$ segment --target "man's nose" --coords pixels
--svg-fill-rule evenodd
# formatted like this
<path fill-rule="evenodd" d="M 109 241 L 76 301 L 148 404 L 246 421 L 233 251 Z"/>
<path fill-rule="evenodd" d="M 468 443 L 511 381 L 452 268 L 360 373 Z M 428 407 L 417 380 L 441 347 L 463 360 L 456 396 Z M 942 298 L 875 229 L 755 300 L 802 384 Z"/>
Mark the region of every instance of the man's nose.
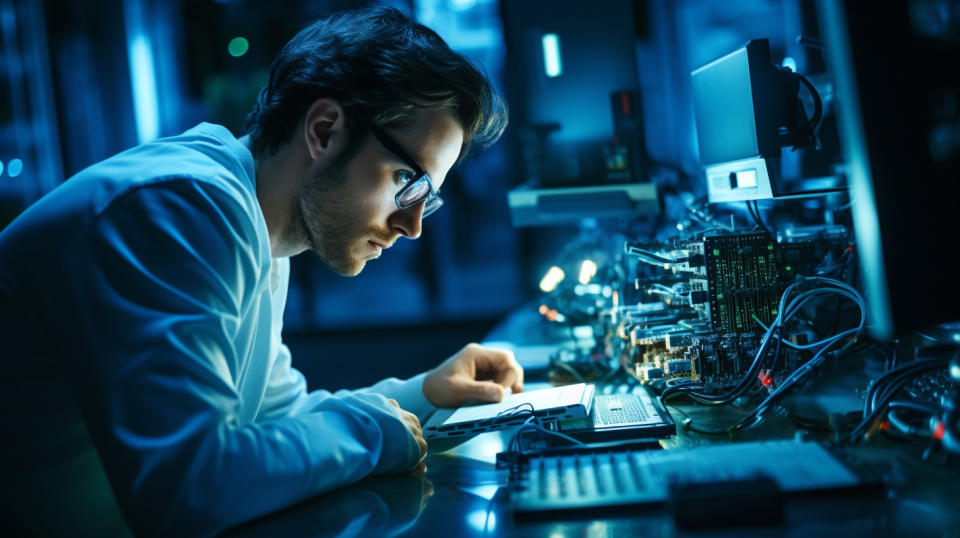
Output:
<path fill-rule="evenodd" d="M 423 201 L 404 210 L 398 210 L 391 214 L 389 225 L 398 233 L 410 239 L 417 239 L 421 235 L 423 210 L 426 205 Z"/>

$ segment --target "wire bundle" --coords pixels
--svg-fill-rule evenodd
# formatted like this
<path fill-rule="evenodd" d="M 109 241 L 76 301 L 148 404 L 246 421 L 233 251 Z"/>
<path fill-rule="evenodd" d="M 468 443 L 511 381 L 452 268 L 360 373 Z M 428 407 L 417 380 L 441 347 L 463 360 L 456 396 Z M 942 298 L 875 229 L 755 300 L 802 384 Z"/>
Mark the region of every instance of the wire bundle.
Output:
<path fill-rule="evenodd" d="M 547 435 L 562 439 L 577 445 L 582 445 L 582 442 L 562 433 L 545 428 L 535 413 L 534 407 L 530 402 L 525 402 L 500 412 L 493 420 L 504 422 L 510 422 L 519 417 L 526 417 L 511 439 L 508 445 L 508 451 L 519 454 L 525 453 L 531 449 L 531 445 L 537 440 L 535 436 L 539 433 L 539 440 L 543 440 Z"/>
<path fill-rule="evenodd" d="M 747 200 L 745 203 L 748 212 L 756 225 L 769 235 L 773 235 L 764 222 L 760 214 L 758 203 L 756 200 Z"/>
<path fill-rule="evenodd" d="M 946 368 L 951 357 L 939 357 L 913 361 L 902 365 L 887 372 L 879 378 L 869 387 L 864 401 L 863 418 L 846 439 L 847 442 L 857 442 L 872 430 L 877 421 L 887 415 L 897 425 L 898 429 L 907 433 L 913 433 L 913 426 L 908 425 L 895 410 L 900 409 L 923 413 L 932 416 L 936 415 L 937 410 L 910 402 L 898 402 L 893 400 L 896 394 L 912 379 L 925 372 Z"/>
<path fill-rule="evenodd" d="M 795 149 L 802 147 L 813 146 L 819 147 L 819 143 L 814 132 L 822 118 L 823 108 L 822 100 L 814 85 L 805 77 L 799 73 L 791 72 L 794 77 L 807 88 L 813 100 L 814 107 L 814 111 L 812 115 L 805 124 L 794 131 L 787 131 L 785 130 L 780 133 L 781 139 L 781 145 L 793 145 Z"/>
<path fill-rule="evenodd" d="M 686 394 L 698 402 L 707 405 L 727 405 L 756 387 L 758 375 L 764 370 L 775 371 L 782 346 L 813 352 L 813 356 L 793 372 L 770 393 L 752 412 L 739 422 L 728 428 L 729 432 L 750 427 L 762 421 L 764 414 L 772 408 L 793 388 L 803 383 L 826 361 L 827 357 L 845 351 L 862 332 L 866 322 L 866 310 L 865 301 L 859 292 L 844 282 L 826 277 L 798 277 L 798 281 L 785 289 L 780 301 L 777 316 L 768 328 L 756 320 L 765 330 L 760 346 L 748 370 L 738 383 L 724 392 L 717 394 L 704 392 L 705 386 L 700 382 L 683 383 L 666 389 L 661 395 L 661 402 L 666 403 L 668 399 L 679 394 Z M 854 302 L 860 310 L 860 320 L 856 326 L 809 344 L 795 344 L 782 337 L 786 324 L 809 302 L 827 295 L 838 295 Z M 847 341 L 839 352 L 830 352 L 842 341 Z M 767 353 L 775 342 L 777 347 L 773 354 Z"/>

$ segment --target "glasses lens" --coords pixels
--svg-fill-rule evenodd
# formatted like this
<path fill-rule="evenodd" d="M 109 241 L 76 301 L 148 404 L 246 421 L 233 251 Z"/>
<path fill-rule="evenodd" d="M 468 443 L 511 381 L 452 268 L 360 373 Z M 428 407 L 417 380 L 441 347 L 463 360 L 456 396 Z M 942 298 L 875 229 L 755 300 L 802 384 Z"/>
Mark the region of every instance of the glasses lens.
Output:
<path fill-rule="evenodd" d="M 421 218 L 425 218 L 434 212 L 438 209 L 443 205 L 443 200 L 438 197 L 432 197 L 428 198 L 424 206 L 423 212 Z"/>
<path fill-rule="evenodd" d="M 403 208 L 407 208 L 412 206 L 427 198 L 431 191 L 431 186 L 425 175 L 406 186 L 399 196 L 398 201 Z"/>

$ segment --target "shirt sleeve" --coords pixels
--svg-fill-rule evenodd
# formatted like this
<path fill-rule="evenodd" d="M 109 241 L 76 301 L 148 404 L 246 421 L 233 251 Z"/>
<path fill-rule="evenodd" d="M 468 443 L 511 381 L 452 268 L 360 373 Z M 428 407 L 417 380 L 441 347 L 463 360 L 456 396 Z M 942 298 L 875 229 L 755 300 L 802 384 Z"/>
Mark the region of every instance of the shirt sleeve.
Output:
<path fill-rule="evenodd" d="M 341 390 L 333 394 L 325 390 L 307 391 L 305 378 L 300 371 L 291 366 L 291 356 L 288 348 L 282 343 L 273 364 L 263 403 L 257 418 L 258 422 L 312 412 L 318 405 L 331 396 L 344 396 L 355 393 L 376 394 L 396 400 L 401 408 L 416 415 L 422 424 L 436 409 L 423 393 L 423 382 L 426 372 L 405 380 L 391 377 L 383 380 L 372 386 L 354 391 Z"/>
<path fill-rule="evenodd" d="M 237 200 L 216 187 L 189 180 L 172 180 L 130 191 L 101 214 L 70 253 L 77 265 L 71 272 L 67 302 L 74 307 L 61 321 L 75 325 L 76 360 L 71 361 L 74 393 L 120 505 L 135 533 L 170 535 L 208 534 L 358 480 L 369 473 L 407 471 L 420 457 L 416 443 L 384 396 L 372 393 L 345 393 L 321 398 L 309 411 L 264 422 L 239 419 L 237 380 L 246 374 L 235 340 L 243 337 L 240 320 L 255 313 L 255 290 L 263 269 L 259 261 L 257 231 Z M 303 383 L 292 374 L 289 383 Z"/>
<path fill-rule="evenodd" d="M 270 377 L 257 418 L 258 421 L 267 420 L 310 412 L 321 402 L 332 395 L 324 390 L 306 391 L 307 385 L 304 377 L 292 364 L 291 355 L 287 346 L 281 343 L 275 356 L 271 362 Z M 426 372 L 406 380 L 391 378 L 385 379 L 372 386 L 358 391 L 366 393 L 379 394 L 396 400 L 401 408 L 416 415 L 422 423 L 436 409 L 423 394 L 423 382 Z M 274 324 L 271 328 L 272 336 L 277 342 L 281 342 L 282 321 L 289 281 L 289 262 L 275 260 L 277 276 L 277 288 L 271 299 Z M 338 391 L 336 395 L 346 395 L 351 391 Z"/>
<path fill-rule="evenodd" d="M 366 389 L 361 389 L 361 392 L 381 394 L 398 402 L 402 408 L 418 416 L 422 424 L 428 416 L 436 410 L 435 406 L 427 399 L 423 391 L 423 380 L 428 373 L 424 372 L 407 380 L 392 378 L 385 379 Z"/>

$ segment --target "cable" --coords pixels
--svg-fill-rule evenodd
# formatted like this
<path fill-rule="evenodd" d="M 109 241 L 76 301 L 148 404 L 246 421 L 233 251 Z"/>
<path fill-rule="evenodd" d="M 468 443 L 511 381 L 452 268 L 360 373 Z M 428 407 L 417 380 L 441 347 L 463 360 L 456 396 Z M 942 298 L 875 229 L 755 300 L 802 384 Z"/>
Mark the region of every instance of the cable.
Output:
<path fill-rule="evenodd" d="M 890 401 L 887 406 L 888 410 L 887 417 L 889 424 L 905 435 L 912 435 L 930 438 L 934 432 L 934 426 L 930 423 L 931 419 L 935 419 L 939 413 L 938 410 L 912 402 L 902 401 Z M 918 426 L 909 423 L 907 419 L 900 416 L 900 411 L 906 411 L 914 415 L 921 415 L 926 419 L 925 424 Z"/>
<path fill-rule="evenodd" d="M 814 113 L 806 125 L 801 130 L 801 132 L 806 131 L 812 134 L 822 117 L 822 102 L 819 93 L 811 82 L 801 74 L 794 72 L 793 74 L 807 87 L 814 101 Z"/>
<path fill-rule="evenodd" d="M 584 443 L 563 433 L 545 428 L 537 417 L 532 403 L 525 402 L 516 406 L 498 413 L 497 417 L 505 416 L 514 419 L 520 416 L 525 416 L 527 417 L 514 434 L 508 444 L 508 450 L 519 454 L 523 454 L 527 452 L 523 445 L 523 441 L 524 435 L 531 433 L 538 433 L 545 434 L 565 440 L 576 445 L 583 445 Z"/>
<path fill-rule="evenodd" d="M 819 348 L 812 358 L 796 370 L 760 404 L 756 410 L 747 417 L 753 419 L 753 423 L 739 422 L 736 426 L 740 429 L 756 424 L 767 408 L 784 396 L 789 389 L 805 380 L 807 376 L 824 362 L 824 354 L 831 348 L 846 338 L 851 337 L 837 354 L 844 353 L 863 329 L 866 322 L 866 310 L 865 301 L 855 289 L 843 282 L 825 277 L 798 277 L 798 281 L 787 287 L 781 297 L 777 316 L 768 328 L 762 325 L 766 329 L 754 360 L 741 380 L 726 392 L 721 394 L 703 393 L 704 385 L 698 382 L 687 383 L 668 388 L 661 395 L 661 402 L 665 404 L 675 394 L 687 394 L 696 401 L 708 405 L 726 405 L 748 392 L 755 382 L 757 376 L 767 362 L 776 362 L 777 351 L 772 359 L 767 358 L 767 352 L 772 338 L 785 345 L 799 349 L 810 349 Z M 861 316 L 858 325 L 811 344 L 799 345 L 787 341 L 782 338 L 783 327 L 806 303 L 815 297 L 823 294 L 836 294 L 849 298 L 860 308 Z M 791 296 L 799 286 L 814 283 L 826 286 L 803 291 L 791 300 Z"/>
<path fill-rule="evenodd" d="M 787 71 L 798 80 L 806 87 L 810 94 L 814 104 L 814 112 L 805 125 L 796 129 L 785 132 L 780 135 L 782 140 L 787 143 L 781 145 L 792 144 L 795 149 L 799 148 L 803 142 L 812 140 L 812 145 L 820 146 L 814 133 L 822 117 L 823 106 L 821 98 L 815 87 L 807 78 L 800 74 L 792 71 Z"/>
<path fill-rule="evenodd" d="M 755 200 L 747 200 L 745 203 L 749 214 L 756 224 L 758 226 L 765 232 L 769 235 L 772 236 L 771 232 L 762 219 L 759 212 L 758 202 Z"/>
<path fill-rule="evenodd" d="M 625 249 L 626 254 L 636 256 L 641 261 L 655 265 L 672 264 L 680 264 L 689 261 L 689 257 L 671 258 L 667 257 L 646 249 L 640 248 L 636 243 L 626 242 Z"/>
<path fill-rule="evenodd" d="M 875 423 L 885 410 L 895 394 L 912 378 L 921 373 L 931 370 L 945 368 L 949 363 L 950 357 L 941 357 L 937 358 L 917 360 L 897 367 L 887 372 L 881 376 L 868 388 L 864 404 L 863 417 L 861 421 L 844 440 L 849 443 L 853 443 L 859 440 L 866 434 L 871 431 Z"/>
<path fill-rule="evenodd" d="M 858 327 L 846 330 L 812 344 L 800 346 L 784 341 L 781 336 L 777 337 L 779 342 L 801 349 L 810 349 L 817 346 L 821 346 L 814 356 L 794 371 L 762 402 L 749 414 L 730 428 L 731 432 L 751 427 L 762 421 L 763 415 L 783 398 L 790 389 L 805 382 L 825 360 L 827 351 L 848 335 L 854 338 L 861 332 L 865 323 L 865 317 L 866 309 L 861 296 L 854 290 L 852 294 L 848 292 L 849 286 L 834 280 L 833 285 L 842 284 L 839 288 L 832 292 L 852 298 L 860 307 L 861 313 L 861 320 Z M 797 309 L 814 295 L 821 292 L 827 288 L 803 292 L 790 304 L 792 308 Z M 850 348 L 851 340 L 842 348 L 841 353 Z"/>
<path fill-rule="evenodd" d="M 814 357 L 799 367 L 775 390 L 748 415 L 730 427 L 728 431 L 732 432 L 752 427 L 760 423 L 763 419 L 763 415 L 783 398 L 790 389 L 806 381 L 825 360 L 825 353 L 835 343 L 841 339 L 841 335 L 837 335 L 832 341 L 817 352 Z"/>

